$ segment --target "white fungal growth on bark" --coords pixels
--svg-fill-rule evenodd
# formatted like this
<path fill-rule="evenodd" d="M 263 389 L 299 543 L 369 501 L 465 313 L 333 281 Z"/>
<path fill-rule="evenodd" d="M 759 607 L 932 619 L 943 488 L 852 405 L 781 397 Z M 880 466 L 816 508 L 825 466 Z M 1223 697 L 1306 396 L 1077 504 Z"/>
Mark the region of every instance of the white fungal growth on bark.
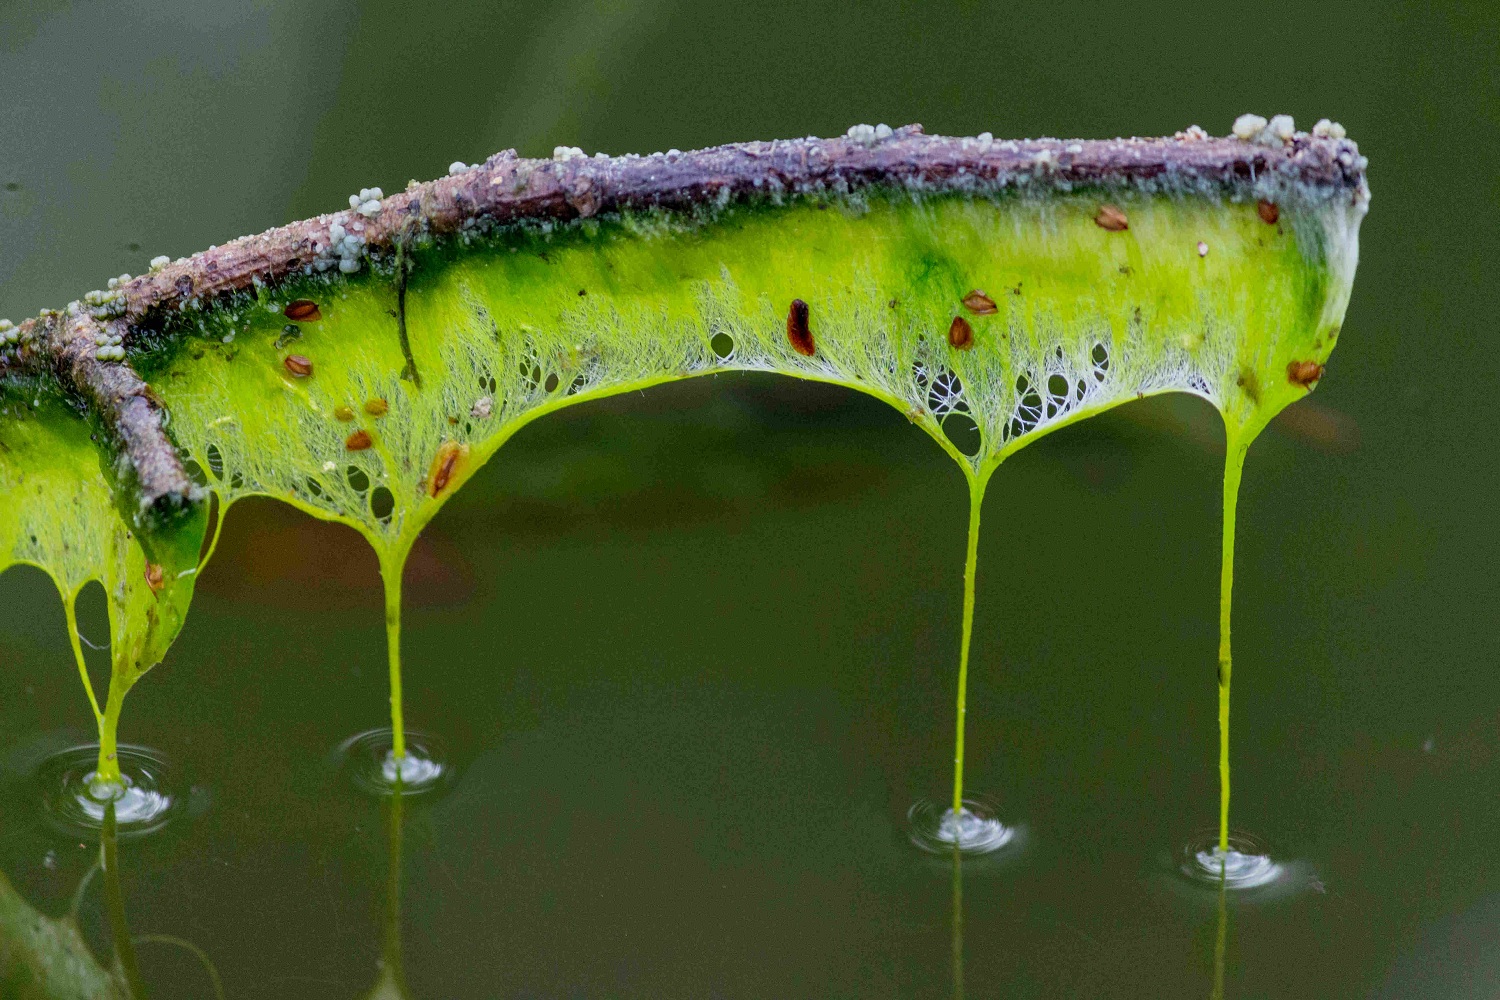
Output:
<path fill-rule="evenodd" d="M 1248 113 L 1239 116 L 1235 121 L 1232 128 L 1233 136 L 1244 141 L 1252 141 L 1259 136 L 1268 124 L 1266 119 L 1259 115 Z"/>
<path fill-rule="evenodd" d="M 1346 130 L 1340 123 L 1334 122 L 1327 118 L 1322 118 L 1313 127 L 1312 134 L 1317 137 L 1337 140 L 1346 138 Z"/>
<path fill-rule="evenodd" d="M 1269 122 L 1258 138 L 1259 142 L 1264 145 L 1273 146 L 1290 142 L 1296 132 L 1294 119 L 1289 115 L 1275 115 Z"/>

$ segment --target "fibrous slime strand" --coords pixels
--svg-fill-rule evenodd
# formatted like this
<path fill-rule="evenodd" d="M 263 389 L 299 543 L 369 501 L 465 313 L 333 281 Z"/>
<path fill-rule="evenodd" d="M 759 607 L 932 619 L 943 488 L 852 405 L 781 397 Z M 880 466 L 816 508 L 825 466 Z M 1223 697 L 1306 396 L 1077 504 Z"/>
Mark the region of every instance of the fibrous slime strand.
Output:
<path fill-rule="evenodd" d="M 1231 645 L 1231 614 L 1236 508 L 1244 460 L 1252 437 L 1232 428 L 1227 431 L 1222 506 L 1222 537 L 1220 595 L 1220 632 L 1218 658 L 1218 695 L 1220 800 L 1218 845 L 1221 854 L 1228 852 L 1230 788 L 1229 734 L 1230 690 L 1232 670 Z"/>
<path fill-rule="evenodd" d="M 957 691 L 954 778 L 952 797 L 952 810 L 956 819 L 963 810 L 963 778 L 966 711 L 966 694 L 975 600 L 975 582 L 981 511 L 988 476 L 969 476 L 969 515 L 965 563 L 960 656 Z"/>
<path fill-rule="evenodd" d="M 404 717 L 403 713 L 400 636 L 401 632 L 401 588 L 406 552 L 404 550 L 396 554 L 381 554 L 380 563 L 384 594 L 385 623 L 388 657 L 391 721 L 393 737 L 393 755 L 399 763 L 405 756 Z"/>

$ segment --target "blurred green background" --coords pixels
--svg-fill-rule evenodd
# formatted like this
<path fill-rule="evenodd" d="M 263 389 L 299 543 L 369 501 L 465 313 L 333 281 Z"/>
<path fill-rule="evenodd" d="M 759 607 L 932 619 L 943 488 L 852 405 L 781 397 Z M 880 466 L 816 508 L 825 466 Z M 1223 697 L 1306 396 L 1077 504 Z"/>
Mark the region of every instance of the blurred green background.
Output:
<path fill-rule="evenodd" d="M 17 319 L 170 256 L 339 206 L 359 186 L 397 188 L 506 147 L 544 156 L 558 143 L 621 154 L 920 121 L 930 133 L 1087 137 L 1167 134 L 1194 123 L 1222 135 L 1241 111 L 1341 120 L 1369 158 L 1373 200 L 1344 335 L 1316 395 L 1286 412 L 1252 451 L 1242 501 L 1236 595 L 1236 823 L 1305 873 L 1293 892 L 1229 905 L 1225 994 L 1256 997 L 1479 996 L 1500 988 L 1500 801 L 1494 353 L 1500 297 L 1500 16 L 1493 5 L 810 3 L 200 3 L 39 1 L 0 6 L 0 314 Z M 850 392 L 747 376 L 701 380 L 574 409 L 525 430 L 437 519 L 408 570 L 408 719 L 445 740 L 463 775 L 454 789 L 406 818 L 402 936 L 412 996 L 948 996 L 951 878 L 905 843 L 905 809 L 946 789 L 966 498 L 956 469 L 898 414 Z M 1216 901 L 1173 880 L 1170 855 L 1215 819 L 1214 726 L 1220 428 L 1206 403 L 1170 398 L 1138 403 L 1042 440 L 1000 471 L 987 502 L 970 707 L 970 784 L 1030 831 L 1026 850 L 1002 864 L 965 864 L 965 984 L 969 996 L 1200 996 L 1211 992 Z M 168 753 L 207 809 L 122 851 L 125 894 L 135 933 L 181 935 L 212 956 L 232 997 L 357 997 L 375 983 L 388 870 L 381 808 L 329 778 L 327 750 L 385 718 L 384 653 L 375 562 L 353 535 L 264 501 L 236 506 L 178 648 L 132 695 L 122 735 Z M 13 762 L 87 724 L 56 597 L 40 574 L 19 569 L 0 578 L 0 761 Z M 0 797 L 0 870 L 35 907 L 60 913 L 96 852 L 45 830 L 24 794 Z M 142 973 L 162 997 L 211 996 L 191 954 L 143 944 Z M 83 908 L 88 940 L 107 950 L 97 891 Z M 104 633 L 97 593 L 84 630 Z"/>

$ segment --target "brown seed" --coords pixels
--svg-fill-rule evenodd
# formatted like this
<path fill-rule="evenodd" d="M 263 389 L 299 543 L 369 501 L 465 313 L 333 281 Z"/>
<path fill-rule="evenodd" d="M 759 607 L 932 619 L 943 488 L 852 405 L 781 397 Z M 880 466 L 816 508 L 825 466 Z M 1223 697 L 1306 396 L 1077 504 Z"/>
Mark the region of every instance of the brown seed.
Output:
<path fill-rule="evenodd" d="M 154 594 L 160 592 L 164 585 L 164 571 L 161 565 L 147 562 L 145 566 L 144 579 Z"/>
<path fill-rule="evenodd" d="M 333 412 L 335 417 L 342 422 L 347 422 L 352 421 L 355 417 L 354 411 L 350 406 L 342 405 L 335 408 Z"/>
<path fill-rule="evenodd" d="M 968 350 L 974 345 L 973 331 L 970 323 L 961 316 L 955 316 L 949 328 L 947 336 L 950 346 L 959 350 Z"/>
<path fill-rule="evenodd" d="M 1109 203 L 1104 203 L 1093 218 L 1096 224 L 1107 231 L 1116 232 L 1128 229 L 1128 220 L 1126 214 L 1118 207 Z"/>
<path fill-rule="evenodd" d="M 371 447 L 373 442 L 370 434 L 363 428 L 352 433 L 346 438 L 345 443 L 346 449 L 350 451 L 359 451 L 367 449 Z"/>
<path fill-rule="evenodd" d="M 310 377 L 313 373 L 313 363 L 307 357 L 293 354 L 285 357 L 283 361 L 285 369 L 295 377 Z"/>
<path fill-rule="evenodd" d="M 791 303 L 787 319 L 787 335 L 792 347 L 798 354 L 809 357 L 814 356 L 816 350 L 814 340 L 809 327 L 809 307 L 802 299 L 794 299 Z"/>
<path fill-rule="evenodd" d="M 383 398 L 373 398 L 366 401 L 364 405 L 364 409 L 366 413 L 377 417 L 385 415 L 389 409 L 387 401 Z"/>
<path fill-rule="evenodd" d="M 997 313 L 998 309 L 995 302 L 985 292 L 975 289 L 966 294 L 961 301 L 965 308 L 975 315 L 989 315 Z"/>
<path fill-rule="evenodd" d="M 448 440 L 439 449 L 432 464 L 428 477 L 429 493 L 432 497 L 436 497 L 449 485 L 469 451 L 468 445 Z"/>
<path fill-rule="evenodd" d="M 1268 224 L 1275 224 L 1279 218 L 1279 208 L 1276 204 L 1266 200 L 1260 200 L 1257 204 L 1257 212 L 1262 221 Z"/>
<path fill-rule="evenodd" d="M 1321 379 L 1325 370 L 1323 365 L 1311 360 L 1305 361 L 1293 361 L 1287 366 L 1288 378 L 1291 383 L 1305 388 L 1309 388 Z"/>
<path fill-rule="evenodd" d="M 316 302 L 306 299 L 297 299 L 287 304 L 283 311 L 287 318 L 295 322 L 315 322 L 321 319 L 320 309 Z"/>

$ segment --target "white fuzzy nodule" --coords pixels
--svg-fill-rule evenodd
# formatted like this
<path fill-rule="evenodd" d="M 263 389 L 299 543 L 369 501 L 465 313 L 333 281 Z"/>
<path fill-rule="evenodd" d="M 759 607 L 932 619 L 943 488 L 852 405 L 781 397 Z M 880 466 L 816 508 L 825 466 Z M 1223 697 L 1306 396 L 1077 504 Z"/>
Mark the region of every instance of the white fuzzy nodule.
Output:
<path fill-rule="evenodd" d="M 1236 118 L 1232 128 L 1233 136 L 1244 141 L 1251 141 L 1261 134 L 1268 124 L 1266 119 L 1259 115 L 1247 113 Z"/>

